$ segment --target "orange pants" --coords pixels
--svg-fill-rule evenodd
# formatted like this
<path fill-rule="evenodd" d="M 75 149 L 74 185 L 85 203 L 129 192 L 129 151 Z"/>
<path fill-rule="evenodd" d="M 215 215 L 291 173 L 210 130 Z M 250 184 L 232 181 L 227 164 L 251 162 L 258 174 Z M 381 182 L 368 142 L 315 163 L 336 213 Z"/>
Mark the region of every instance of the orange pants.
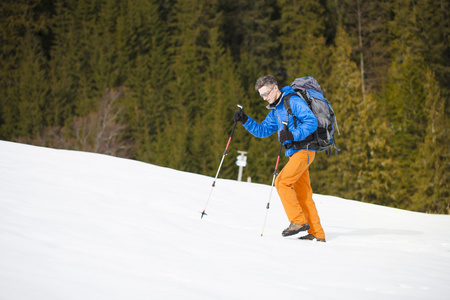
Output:
<path fill-rule="evenodd" d="M 312 163 L 315 157 L 315 151 L 302 151 L 294 153 L 290 158 L 289 161 L 277 177 L 275 185 L 285 210 L 287 216 L 290 222 L 296 223 L 302 225 L 309 222 L 310 228 L 309 233 L 313 235 L 317 238 L 325 239 L 325 233 L 320 223 L 320 219 L 314 202 L 312 198 L 313 191 L 311 187 L 309 174 L 308 155 L 310 164 Z"/>

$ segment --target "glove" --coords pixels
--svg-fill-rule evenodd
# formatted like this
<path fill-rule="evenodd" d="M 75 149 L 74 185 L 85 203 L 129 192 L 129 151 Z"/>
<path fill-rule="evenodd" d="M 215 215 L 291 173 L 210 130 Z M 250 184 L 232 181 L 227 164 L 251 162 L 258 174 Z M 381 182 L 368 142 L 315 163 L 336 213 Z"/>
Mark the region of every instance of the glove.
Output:
<path fill-rule="evenodd" d="M 242 124 L 245 124 L 248 118 L 248 116 L 244 113 L 243 109 L 239 109 L 241 110 L 235 112 L 234 115 L 234 121 L 237 122 L 242 122 Z"/>
<path fill-rule="evenodd" d="M 282 143 L 282 145 L 285 141 L 289 141 L 293 142 L 294 140 L 293 134 L 289 130 L 285 128 L 280 133 L 280 143 Z"/>

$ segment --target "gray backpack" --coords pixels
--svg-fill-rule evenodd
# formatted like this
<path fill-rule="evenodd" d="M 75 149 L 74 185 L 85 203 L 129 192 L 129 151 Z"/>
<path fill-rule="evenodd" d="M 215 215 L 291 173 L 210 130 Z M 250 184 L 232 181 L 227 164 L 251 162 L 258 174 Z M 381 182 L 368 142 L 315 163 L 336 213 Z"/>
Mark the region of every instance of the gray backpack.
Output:
<path fill-rule="evenodd" d="M 303 141 L 292 143 L 290 147 L 297 149 L 314 149 L 318 152 L 326 151 L 327 155 L 331 155 L 331 147 L 334 146 L 336 155 L 341 150 L 337 147 L 334 136 L 336 131 L 340 135 L 335 114 L 330 102 L 324 98 L 322 90 L 318 82 L 311 76 L 296 78 L 291 84 L 291 86 L 299 97 L 305 101 L 318 120 L 318 126 L 317 130 Z M 290 97 L 295 94 L 288 94 L 283 99 L 287 114 L 293 115 L 294 122 L 294 126 L 297 127 L 296 121 L 299 121 L 293 113 L 290 104 Z"/>

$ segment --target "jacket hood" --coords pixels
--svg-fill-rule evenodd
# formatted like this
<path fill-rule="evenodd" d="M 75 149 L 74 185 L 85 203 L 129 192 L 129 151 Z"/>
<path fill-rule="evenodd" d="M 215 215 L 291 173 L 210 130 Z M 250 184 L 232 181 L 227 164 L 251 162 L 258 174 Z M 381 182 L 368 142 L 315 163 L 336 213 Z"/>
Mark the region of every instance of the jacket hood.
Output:
<path fill-rule="evenodd" d="M 282 88 L 281 91 L 282 92 L 286 94 L 288 94 L 295 93 L 294 89 L 290 86 L 286 86 Z"/>

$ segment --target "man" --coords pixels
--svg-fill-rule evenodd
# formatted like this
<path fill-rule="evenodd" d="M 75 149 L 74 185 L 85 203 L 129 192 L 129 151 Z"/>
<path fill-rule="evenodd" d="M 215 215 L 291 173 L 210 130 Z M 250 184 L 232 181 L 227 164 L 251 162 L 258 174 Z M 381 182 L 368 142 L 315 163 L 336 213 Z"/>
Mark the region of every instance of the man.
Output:
<path fill-rule="evenodd" d="M 289 85 L 279 89 L 277 79 L 271 74 L 258 79 L 255 85 L 255 89 L 264 100 L 268 102 L 267 108 L 271 110 L 263 122 L 259 124 L 241 110 L 235 113 L 234 120 L 242 122 L 243 126 L 253 135 L 260 138 L 267 137 L 277 131 L 279 135 L 279 140 L 286 148 L 285 155 L 289 157 L 289 161 L 277 177 L 275 185 L 290 223 L 289 227 L 282 232 L 282 236 L 290 236 L 307 230 L 309 234 L 299 238 L 306 240 L 314 240 L 325 242 L 325 234 L 320 222 L 319 216 L 312 197 L 313 192 L 310 184 L 309 167 L 315 157 L 315 150 L 310 148 L 309 144 L 312 139 L 312 134 L 316 131 L 318 123 L 316 118 L 304 100 L 297 95 L 292 95 L 289 100 L 293 115 L 287 114 L 283 101 L 284 96 L 295 92 Z M 287 122 L 287 128 L 284 128 L 283 122 Z M 293 114 L 297 119 L 294 125 Z"/>

